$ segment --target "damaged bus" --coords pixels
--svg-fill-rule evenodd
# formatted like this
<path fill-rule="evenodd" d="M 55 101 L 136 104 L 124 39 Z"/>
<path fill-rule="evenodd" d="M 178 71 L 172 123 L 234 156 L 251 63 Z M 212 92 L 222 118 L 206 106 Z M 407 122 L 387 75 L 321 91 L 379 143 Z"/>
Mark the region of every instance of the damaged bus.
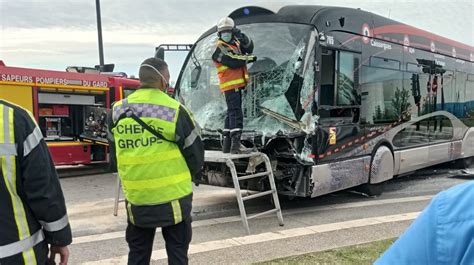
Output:
<path fill-rule="evenodd" d="M 469 164 L 474 154 L 474 49 L 470 46 L 358 9 L 316 6 L 286 6 L 276 12 L 258 7 L 243 7 L 228 15 L 235 20 L 237 26 L 254 41 L 257 61 L 249 65 L 250 82 L 243 93 L 244 122 L 243 145 L 266 153 L 271 160 L 279 194 L 291 196 L 313 197 L 353 187 L 360 187 L 369 195 L 381 194 L 384 181 L 436 164 L 457 160 Z M 223 95 L 219 92 L 219 83 L 216 68 L 211 58 L 217 39 L 216 28 L 212 28 L 201 36 L 189 53 L 176 84 L 175 96 L 189 108 L 202 128 L 206 149 L 220 150 L 226 107 Z M 224 165 L 207 163 L 201 181 L 212 185 L 233 186 Z M 241 184 L 245 188 L 256 190 L 267 189 L 266 181 L 250 180 Z"/>

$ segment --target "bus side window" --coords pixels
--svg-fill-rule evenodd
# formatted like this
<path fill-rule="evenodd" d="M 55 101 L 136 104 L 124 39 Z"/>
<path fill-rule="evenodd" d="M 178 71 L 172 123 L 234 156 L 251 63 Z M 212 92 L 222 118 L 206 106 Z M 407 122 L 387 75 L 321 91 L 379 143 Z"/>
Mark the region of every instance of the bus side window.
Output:
<path fill-rule="evenodd" d="M 358 95 L 357 91 L 359 80 L 359 67 L 360 57 L 358 54 L 347 52 L 338 52 L 338 61 L 337 92 L 337 105 L 342 106 L 359 105 Z"/>
<path fill-rule="evenodd" d="M 359 120 L 359 111 L 360 100 L 358 95 L 359 77 L 359 71 L 360 55 L 355 53 L 323 49 L 322 56 L 321 88 L 320 91 L 320 118 L 331 118 L 352 117 L 352 121 L 356 124 Z"/>
<path fill-rule="evenodd" d="M 333 106 L 335 97 L 334 91 L 335 69 L 335 52 L 332 50 L 323 49 L 322 58 L 321 84 L 320 100 L 319 104 L 324 105 Z"/>

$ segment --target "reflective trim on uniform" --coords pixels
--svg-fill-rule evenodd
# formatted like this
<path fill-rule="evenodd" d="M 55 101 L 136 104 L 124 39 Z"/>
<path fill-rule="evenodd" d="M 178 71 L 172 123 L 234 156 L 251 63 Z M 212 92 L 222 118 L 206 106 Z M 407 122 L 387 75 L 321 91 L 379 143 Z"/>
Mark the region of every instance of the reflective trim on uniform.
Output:
<path fill-rule="evenodd" d="M 31 236 L 20 241 L 1 246 L 0 247 L 0 258 L 4 258 L 9 257 L 28 250 L 31 249 L 39 243 L 43 241 L 44 239 L 44 235 L 42 230 L 41 229 Z"/>
<path fill-rule="evenodd" d="M 177 224 L 182 222 L 182 215 L 181 208 L 179 200 L 173 200 L 175 201 L 171 201 L 171 203 L 173 211 L 174 223 Z"/>
<path fill-rule="evenodd" d="M 117 160 L 118 160 L 119 164 L 124 165 L 130 165 L 151 164 L 157 162 L 161 162 L 171 160 L 178 159 L 183 156 L 179 150 L 179 149 L 177 150 L 173 150 L 169 151 L 161 152 L 159 156 L 155 154 L 148 156 L 135 156 L 131 157 L 127 156 L 119 156 Z"/>
<path fill-rule="evenodd" d="M 40 223 L 43 227 L 43 229 L 49 232 L 54 232 L 59 231 L 66 227 L 68 224 L 68 217 L 66 213 L 63 217 L 55 221 L 51 222 L 39 221 Z"/>
<path fill-rule="evenodd" d="M 217 69 L 218 73 L 222 72 L 230 68 L 228 67 L 223 65 L 223 66 L 218 67 Z"/>
<path fill-rule="evenodd" d="M 43 138 L 43 136 L 41 130 L 37 127 L 35 127 L 35 128 L 31 134 L 29 135 L 28 136 L 24 142 L 24 152 L 23 156 L 27 156 L 35 147 L 39 145 L 39 144 Z"/>
<path fill-rule="evenodd" d="M 155 104 L 137 103 L 127 103 L 126 98 L 120 106 L 115 106 L 113 115 L 114 122 L 124 113 L 128 111 L 132 111 L 136 115 L 139 117 L 153 118 L 157 118 L 163 120 L 173 122 L 176 115 L 176 109 L 171 108 L 164 106 Z"/>
<path fill-rule="evenodd" d="M 234 85 L 245 84 L 245 79 L 243 78 L 239 78 L 241 79 L 238 79 L 230 81 L 220 84 L 220 88 L 223 89 L 225 89 L 226 88 Z"/>
<path fill-rule="evenodd" d="M 183 149 L 185 149 L 191 146 L 194 142 L 200 135 L 199 131 L 196 127 L 191 133 L 184 141 L 184 145 Z"/>
<path fill-rule="evenodd" d="M 179 198 L 183 198 L 192 192 L 192 178 L 185 160 L 174 138 L 176 134 L 177 118 L 182 109 L 179 103 L 161 91 L 154 89 L 141 89 L 122 101 L 114 104 L 114 115 L 118 117 L 115 123 L 114 134 L 117 145 L 117 163 L 125 198 L 131 206 L 127 206 L 127 212 L 130 223 L 135 219 L 136 223 L 141 223 L 142 214 L 135 212 L 134 206 L 153 205 L 168 203 Z M 142 118 L 149 126 L 172 138 L 174 142 L 168 142 L 157 140 L 155 144 L 139 144 L 157 138 L 144 133 L 144 129 L 139 127 L 134 119 L 126 118 L 118 121 L 119 117 L 130 117 L 129 112 L 142 117 L 151 117 L 146 119 Z M 164 119 L 158 115 L 145 115 L 147 106 L 155 106 L 172 114 Z M 172 222 L 171 206 L 167 206 L 170 213 L 163 217 Z M 185 137 L 181 134 L 180 143 L 184 142 Z"/>
<path fill-rule="evenodd" d="M 251 57 L 244 55 L 240 55 L 232 53 L 233 52 L 224 51 L 224 54 L 234 59 L 245 61 L 250 60 L 251 58 Z"/>
<path fill-rule="evenodd" d="M 14 217 L 17 228 L 20 242 L 30 237 L 30 233 L 25 211 L 22 200 L 17 194 L 16 179 L 16 157 L 12 155 L 10 156 L 5 156 L 1 157 L 2 169 L 2 174 L 8 191 L 10 195 L 12 204 Z M 0 142 L 7 144 L 15 144 L 14 129 L 14 125 L 13 120 L 14 116 L 13 109 L 3 105 L 0 112 L 0 116 L 3 122 L 1 122 L 3 128 L 0 128 L 1 132 Z M 25 264 L 36 264 L 36 258 L 33 249 L 25 250 L 22 254 Z"/>
<path fill-rule="evenodd" d="M 174 185 L 179 183 L 185 181 L 189 180 L 190 178 L 189 172 L 183 172 L 183 173 L 160 178 L 141 180 L 122 180 L 124 188 L 128 190 L 129 189 L 135 189 L 139 190 L 148 189 L 156 189 Z"/>
<path fill-rule="evenodd" d="M 1 144 L 0 142 L 0 156 L 17 156 L 16 144 Z"/>
<path fill-rule="evenodd" d="M 236 129 L 232 129 L 230 130 L 231 134 L 233 132 L 241 131 L 243 129 L 239 128 L 234 128 Z"/>
<path fill-rule="evenodd" d="M 127 210 L 129 217 L 130 222 L 133 224 L 135 224 L 135 222 L 131 207 L 131 203 L 128 202 L 127 205 Z"/>

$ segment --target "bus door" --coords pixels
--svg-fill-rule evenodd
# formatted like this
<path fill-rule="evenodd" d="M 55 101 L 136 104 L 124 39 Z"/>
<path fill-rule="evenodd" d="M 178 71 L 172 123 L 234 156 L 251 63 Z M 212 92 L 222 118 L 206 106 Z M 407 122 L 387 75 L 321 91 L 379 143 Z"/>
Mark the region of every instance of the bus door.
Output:
<path fill-rule="evenodd" d="M 360 109 L 359 82 L 360 54 L 351 52 L 327 49 L 323 49 L 321 61 L 321 74 L 319 100 L 319 104 L 320 126 L 323 133 L 318 152 L 320 154 L 326 154 L 325 159 L 337 158 L 339 153 L 340 154 L 348 151 L 357 146 L 346 144 L 352 139 L 364 133 L 360 126 Z M 335 150 L 340 152 L 331 152 Z"/>

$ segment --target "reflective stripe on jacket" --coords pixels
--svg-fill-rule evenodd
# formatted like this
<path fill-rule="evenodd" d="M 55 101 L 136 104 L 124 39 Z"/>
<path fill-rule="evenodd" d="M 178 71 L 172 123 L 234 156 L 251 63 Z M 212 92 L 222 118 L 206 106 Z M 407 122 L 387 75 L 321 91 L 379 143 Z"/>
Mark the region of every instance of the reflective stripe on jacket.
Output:
<path fill-rule="evenodd" d="M 217 70 L 220 83 L 220 88 L 221 92 L 223 92 L 234 89 L 238 88 L 245 87 L 249 79 L 247 67 L 246 65 L 236 68 L 232 68 L 225 65 L 215 60 L 215 63 Z M 221 50 L 221 56 L 228 56 L 233 59 L 245 61 L 249 59 L 249 56 L 241 54 L 238 42 L 234 45 L 229 44 L 219 40 L 217 44 L 218 48 Z M 226 52 L 230 50 L 232 52 Z"/>
<path fill-rule="evenodd" d="M 192 191 L 192 182 L 190 170 L 182 153 L 176 142 L 176 124 L 180 109 L 180 104 L 158 89 L 139 89 L 127 98 L 114 104 L 113 111 L 114 128 L 112 129 L 116 150 L 118 172 L 123 184 L 123 188 L 127 203 L 127 208 L 130 221 L 135 224 L 143 224 L 145 217 L 133 213 L 139 212 L 146 208 L 150 211 L 144 215 L 156 215 L 166 216 L 166 212 L 152 213 L 152 206 L 157 211 L 165 211 L 172 210 L 172 223 L 178 223 L 182 221 L 184 216 L 190 213 L 190 203 Z M 161 134 L 166 140 L 160 139 L 147 130 L 126 114 L 132 112 L 150 126 Z M 187 140 L 190 146 L 200 136 L 192 134 Z M 167 220 L 161 220 L 157 226 L 167 223 Z M 182 198 L 189 198 L 189 201 L 182 202 Z M 186 207 L 187 212 L 183 213 L 182 207 Z"/>
<path fill-rule="evenodd" d="M 47 243 L 59 246 L 64 246 L 71 243 L 72 237 L 70 229 L 63 196 L 57 175 L 51 158 L 42 134 L 29 112 L 20 107 L 0 99 L 0 169 L 2 177 L 0 183 L 0 264 L 35 264 L 45 262 L 47 253 L 39 251 L 38 245 Z"/>

